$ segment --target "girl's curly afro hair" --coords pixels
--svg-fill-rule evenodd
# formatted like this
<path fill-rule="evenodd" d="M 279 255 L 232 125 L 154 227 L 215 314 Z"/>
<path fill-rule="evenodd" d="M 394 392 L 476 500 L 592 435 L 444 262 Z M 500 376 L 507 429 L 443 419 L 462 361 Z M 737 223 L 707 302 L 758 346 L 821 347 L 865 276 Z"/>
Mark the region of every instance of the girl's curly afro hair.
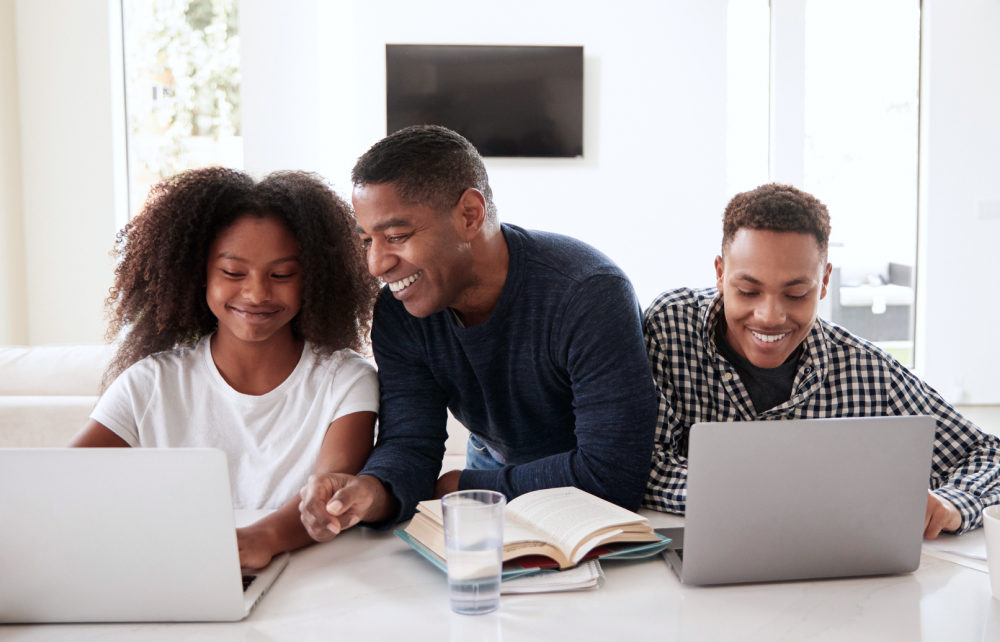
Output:
<path fill-rule="evenodd" d="M 291 323 L 295 337 L 310 341 L 319 354 L 328 354 L 347 347 L 361 352 L 370 328 L 373 303 L 378 291 L 377 281 L 368 273 L 352 210 L 318 175 L 302 172 L 274 172 L 258 182 L 243 172 L 217 167 L 185 171 L 154 186 L 142 211 L 117 235 L 115 282 L 106 303 L 110 318 L 107 340 L 122 342 L 104 377 L 104 389 L 129 366 L 151 354 L 191 344 L 217 329 L 218 322 L 206 303 L 207 250 L 219 232 L 245 216 L 273 217 L 285 224 L 299 244 L 302 273 L 301 309 Z"/>

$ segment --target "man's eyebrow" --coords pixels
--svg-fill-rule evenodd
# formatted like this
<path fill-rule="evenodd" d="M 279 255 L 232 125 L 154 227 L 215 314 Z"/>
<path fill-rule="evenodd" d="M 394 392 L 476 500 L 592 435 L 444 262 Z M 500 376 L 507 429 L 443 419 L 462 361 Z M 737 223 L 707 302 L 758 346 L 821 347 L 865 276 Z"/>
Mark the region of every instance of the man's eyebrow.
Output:
<path fill-rule="evenodd" d="M 812 281 L 805 277 L 799 277 L 784 283 L 782 287 L 786 288 L 804 284 L 809 285 Z M 764 285 L 759 280 L 747 274 L 739 273 L 735 277 L 736 279 L 746 281 L 759 286 Z"/>
<path fill-rule="evenodd" d="M 740 273 L 734 276 L 737 279 L 746 281 L 758 286 L 763 284 L 760 281 L 747 274 Z"/>
<path fill-rule="evenodd" d="M 373 232 L 381 232 L 388 228 L 409 226 L 413 224 L 408 220 L 400 218 L 390 218 L 390 219 L 377 223 L 373 228 Z"/>

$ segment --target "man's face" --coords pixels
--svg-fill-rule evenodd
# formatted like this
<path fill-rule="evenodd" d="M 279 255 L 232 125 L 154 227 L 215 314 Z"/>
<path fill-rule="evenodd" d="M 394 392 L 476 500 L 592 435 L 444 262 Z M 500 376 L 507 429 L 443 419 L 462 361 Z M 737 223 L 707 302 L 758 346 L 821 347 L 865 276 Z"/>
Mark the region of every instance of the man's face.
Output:
<path fill-rule="evenodd" d="M 360 185 L 354 188 L 352 199 L 362 240 L 366 249 L 369 272 L 389 285 L 394 297 L 401 301 L 409 313 L 417 317 L 425 317 L 438 312 L 453 304 L 465 289 L 472 285 L 472 252 L 470 244 L 460 235 L 461 217 L 457 211 L 441 213 L 428 206 L 407 204 L 401 200 L 393 183 Z"/>
<path fill-rule="evenodd" d="M 716 257 L 717 285 L 723 295 L 727 340 L 736 352 L 758 367 L 773 368 L 782 364 L 804 340 L 816 319 L 818 303 L 826 294 L 831 268 L 825 261 L 815 237 L 809 233 L 779 232 L 741 228 L 735 235 L 725 257 Z"/>

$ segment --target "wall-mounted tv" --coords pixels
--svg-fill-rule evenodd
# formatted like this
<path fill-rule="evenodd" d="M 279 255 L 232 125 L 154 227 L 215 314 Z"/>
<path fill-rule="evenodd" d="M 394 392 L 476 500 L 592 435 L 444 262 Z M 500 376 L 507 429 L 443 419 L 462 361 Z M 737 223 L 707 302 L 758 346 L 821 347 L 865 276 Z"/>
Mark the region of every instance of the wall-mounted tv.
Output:
<path fill-rule="evenodd" d="M 483 156 L 506 157 L 574 157 L 583 155 L 583 47 L 557 46 L 498 46 L 400 45 L 388 44 L 386 49 L 387 107 L 387 132 L 391 133 L 412 125 L 433 124 L 445 126 L 458 132 L 472 142 Z"/>

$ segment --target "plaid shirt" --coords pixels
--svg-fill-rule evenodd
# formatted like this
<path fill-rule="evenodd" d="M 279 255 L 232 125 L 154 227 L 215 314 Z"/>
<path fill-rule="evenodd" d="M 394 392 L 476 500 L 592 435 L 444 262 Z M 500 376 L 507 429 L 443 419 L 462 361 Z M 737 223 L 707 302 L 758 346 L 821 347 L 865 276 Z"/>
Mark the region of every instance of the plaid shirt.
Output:
<path fill-rule="evenodd" d="M 734 367 L 718 352 L 714 340 L 716 325 L 723 316 L 723 299 L 714 287 L 700 290 L 681 289 L 664 292 L 645 313 L 644 332 L 653 374 L 659 390 L 659 409 L 650 478 L 642 506 L 655 510 L 684 514 L 686 497 L 688 433 L 693 423 L 706 422 L 878 416 L 929 415 L 938 419 L 929 484 L 934 493 L 949 500 L 962 513 L 961 533 L 980 526 L 982 508 L 1000 502 L 1000 440 L 977 429 L 934 391 L 881 349 L 835 325 L 817 319 L 804 343 L 789 401 L 758 415 Z"/>

